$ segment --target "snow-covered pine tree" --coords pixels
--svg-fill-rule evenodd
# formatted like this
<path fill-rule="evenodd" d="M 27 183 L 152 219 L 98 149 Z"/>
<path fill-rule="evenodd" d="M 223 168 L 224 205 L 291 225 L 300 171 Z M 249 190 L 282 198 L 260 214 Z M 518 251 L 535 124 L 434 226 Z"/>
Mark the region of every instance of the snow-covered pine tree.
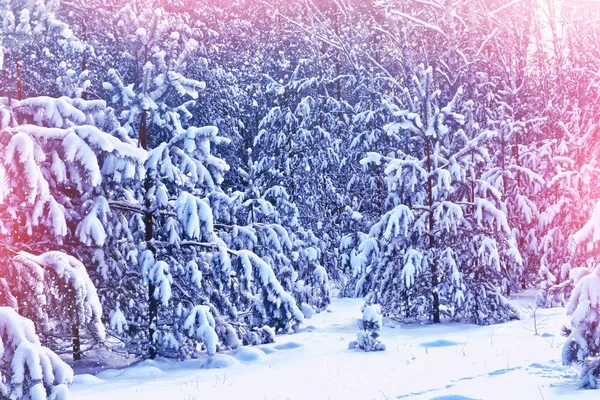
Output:
<path fill-rule="evenodd" d="M 110 181 L 120 183 L 120 178 L 133 179 L 138 172 L 136 168 L 146 157 L 144 152 L 97 127 L 110 129 L 112 115 L 102 100 L 86 101 L 81 99 L 38 97 L 12 102 L 11 107 L 4 102 L 0 104 L 0 139 L 2 143 L 0 175 L 6 183 L 1 190 L 0 195 L 3 205 L 0 212 L 7 217 L 2 219 L 2 235 L 6 244 L 28 245 L 33 249 L 52 243 L 61 245 L 66 236 L 76 234 L 84 244 L 94 241 L 101 244 L 106 234 L 99 223 L 84 218 L 82 212 L 87 212 L 100 199 L 102 178 L 110 176 Z M 11 120 L 14 126 L 8 126 Z"/>
<path fill-rule="evenodd" d="M 574 286 L 574 282 L 582 271 L 590 271 L 585 267 L 577 267 L 569 270 L 567 278 L 562 280 L 559 284 L 557 277 L 551 273 L 544 264 L 540 268 L 538 273 L 540 282 L 539 285 L 539 290 L 536 296 L 536 305 L 539 307 L 548 308 L 557 306 L 563 308 L 566 304 L 566 299 L 569 297 Z"/>
<path fill-rule="evenodd" d="M 174 135 L 173 131 L 182 132 L 182 115 L 185 122 L 191 114 L 182 97 L 188 95 L 197 99 L 199 90 L 205 86 L 202 82 L 185 78 L 181 73 L 185 70 L 187 60 L 197 47 L 197 42 L 187 36 L 180 42 L 178 34 L 186 31 L 186 26 L 178 18 L 167 13 L 161 8 L 154 10 L 143 8 L 137 13 L 137 4 L 128 4 L 120 8 L 114 18 L 119 20 L 113 33 L 121 44 L 115 48 L 101 44 L 96 46 L 96 52 L 112 60 L 122 55 L 131 62 L 119 70 L 109 69 L 103 87 L 111 99 L 111 103 L 116 109 L 125 134 L 136 139 L 144 150 L 155 147 L 164 140 L 168 140 Z M 153 284 L 169 271 L 157 267 L 153 281 L 148 279 L 149 270 L 145 271 L 137 265 L 144 249 L 138 246 L 154 237 L 150 193 L 156 197 L 157 188 L 151 188 L 151 177 L 146 172 L 146 180 L 142 179 L 132 185 L 127 196 L 120 200 L 119 229 L 127 240 L 117 245 L 115 250 L 108 254 L 99 254 L 96 260 L 106 292 L 105 297 L 107 308 L 111 310 L 111 327 L 128 339 L 130 345 L 128 351 L 141 356 L 146 353 L 155 329 L 155 321 L 158 310 L 158 301 L 153 295 L 160 290 Z M 150 356 L 157 354 L 151 345 Z M 168 198 L 160 197 L 161 201 L 168 202 Z M 148 197 L 144 201 L 144 192 L 148 192 Z M 158 195 L 167 195 L 162 190 Z M 147 285 L 140 285 L 144 280 Z"/>
<path fill-rule="evenodd" d="M 271 77 L 267 77 L 269 90 L 277 96 L 276 106 L 269 110 L 259 124 L 260 130 L 254 140 L 253 158 L 255 165 L 256 187 L 265 190 L 272 186 L 279 185 L 287 188 L 292 202 L 297 204 L 300 213 L 299 218 L 303 225 L 316 231 L 323 229 L 324 222 L 339 205 L 337 190 L 333 182 L 332 172 L 337 172 L 339 144 L 334 135 L 338 134 L 340 120 L 338 114 L 345 112 L 343 103 L 338 102 L 327 94 L 326 80 L 314 78 L 308 60 L 300 60 L 292 71 L 287 81 L 282 85 Z"/>
<path fill-rule="evenodd" d="M 469 4 L 454 2 L 453 6 L 460 15 L 454 22 L 454 26 L 448 26 L 454 41 L 448 50 L 452 55 L 447 65 L 446 78 L 449 82 L 462 82 L 465 86 L 465 95 L 470 101 L 464 103 L 462 112 L 465 116 L 464 134 L 470 139 L 489 129 L 492 135 L 488 144 L 491 164 L 479 166 L 480 170 L 476 171 L 486 183 L 500 194 L 499 207 L 506 215 L 511 231 L 509 238 L 512 247 L 518 247 L 522 260 L 515 259 L 512 254 L 500 254 L 505 273 L 504 284 L 508 293 L 525 286 L 525 273 L 530 277 L 537 272 L 539 260 L 535 235 L 537 226 L 538 210 L 534 200 L 544 184 L 543 180 L 535 171 L 533 151 L 528 146 L 538 138 L 540 119 L 527 108 L 519 91 L 524 79 L 524 63 L 520 60 L 513 62 L 514 53 L 519 54 L 528 46 L 528 35 L 526 26 L 515 25 L 508 29 L 504 24 L 505 14 L 516 11 L 511 9 L 490 14 L 487 4 Z M 469 29 L 463 30 L 458 18 L 468 20 Z M 511 39 L 486 41 L 496 35 Z M 517 4 L 516 8 L 520 10 L 521 5 Z"/>
<path fill-rule="evenodd" d="M 583 364 L 581 372 L 581 386 L 594 389 L 598 387 L 598 380 L 600 376 L 600 328 L 597 322 L 600 317 L 600 266 L 596 266 L 592 272 L 584 268 L 578 268 L 571 270 L 571 278 L 575 286 L 567 305 L 567 313 L 571 318 L 571 327 L 564 327 L 564 333 L 568 336 L 562 350 L 562 359 L 564 365 Z M 589 220 L 575 235 L 574 242 L 581 246 L 596 246 L 600 238 L 600 201 Z"/>
<path fill-rule="evenodd" d="M 596 148 L 592 143 L 596 141 L 595 135 L 596 125 L 589 120 L 582 120 L 582 111 L 575 102 L 558 124 L 558 130 L 554 131 L 555 136 L 540 143 L 536 160 L 548 183 L 540 199 L 539 238 L 539 250 L 542 262 L 557 279 L 556 285 L 562 287 L 548 287 L 545 292 L 559 290 L 567 299 L 572 286 L 568 284 L 562 286 L 568 279 L 570 269 L 588 264 L 592 250 L 583 248 L 574 253 L 572 233 L 585 223 L 586 217 L 593 212 L 597 194 L 594 188 L 599 185 L 598 176 L 600 165 L 596 162 L 598 154 Z"/>
<path fill-rule="evenodd" d="M 598 330 L 597 318 L 600 318 L 600 294 L 598 290 L 600 283 L 600 271 L 597 266 L 594 271 L 583 277 L 577 283 L 567 306 L 567 312 L 571 317 L 571 327 L 563 329 L 568 336 L 562 350 L 562 360 L 564 365 L 583 364 L 581 372 L 581 384 L 583 388 L 597 389 L 600 375 L 600 348 L 598 344 L 598 338 L 600 334 Z"/>
<path fill-rule="evenodd" d="M 154 206 L 161 210 L 161 216 L 154 218 L 157 224 L 154 239 L 149 245 L 157 247 L 155 265 L 146 258 L 143 262 L 143 270 L 154 269 L 161 262 L 161 274 L 154 276 L 151 272 L 148 279 L 153 282 L 163 305 L 176 304 L 176 315 L 172 315 L 172 307 L 160 308 L 157 325 L 166 339 L 178 338 L 178 315 L 187 316 L 189 308 L 199 303 L 209 306 L 212 312 L 220 346 L 236 347 L 242 343 L 251 344 L 274 340 L 268 326 L 280 331 L 287 331 L 304 319 L 294 299 L 280 284 L 266 254 L 264 260 L 251 251 L 254 247 L 245 243 L 237 249 L 235 245 L 243 238 L 265 235 L 263 244 L 270 247 L 277 245 L 272 242 L 287 237 L 287 232 L 281 229 L 277 234 L 273 227 L 261 226 L 238 227 L 234 225 L 229 233 L 223 224 L 216 224 L 213 215 L 225 216 L 220 207 L 232 201 L 218 187 L 228 166 L 210 153 L 211 142 L 220 140 L 214 127 L 195 128 L 191 127 L 169 141 L 151 150 L 147 166 L 155 191 L 150 191 Z M 196 165 L 197 173 L 189 174 L 191 165 Z M 177 198 L 174 204 L 169 205 L 168 198 Z M 151 257 L 146 250 L 141 257 Z M 178 349 L 181 353 L 185 349 L 181 344 Z M 161 242 L 167 246 L 161 249 Z"/>
<path fill-rule="evenodd" d="M 339 169 L 342 139 L 350 130 L 352 108 L 345 97 L 352 77 L 348 72 L 347 54 L 336 44 L 342 34 L 340 24 L 335 22 L 335 5 L 331 3 L 306 3 L 303 14 L 287 7 L 273 6 L 271 11 L 278 27 L 291 46 L 281 46 L 280 38 L 269 38 L 272 52 L 264 69 L 264 79 L 261 83 L 265 88 L 260 94 L 258 103 L 262 118 L 259 123 L 251 156 L 254 163 L 255 186 L 263 191 L 274 185 L 284 186 L 299 210 L 301 224 L 323 240 L 327 247 L 322 253 L 320 263 L 325 266 L 330 274 L 339 275 L 338 268 L 337 245 L 342 235 L 339 222 L 345 203 L 343 186 L 345 182 Z"/>
<path fill-rule="evenodd" d="M 108 206 L 102 185 L 104 177 L 106 184 L 132 178 L 137 174 L 137 168 L 145 158 L 145 153 L 102 130 L 111 126 L 111 115 L 102 101 L 85 101 L 81 99 L 38 97 L 1 103 L 0 141 L 3 146 L 0 152 L 0 176 L 4 183 L 0 191 L 0 239 L 2 246 L 13 251 L 25 250 L 38 255 L 52 249 L 81 256 L 86 264 L 91 265 L 91 258 L 86 258 L 83 247 L 91 245 L 103 246 L 108 230 L 104 223 Z M 60 315 L 66 322 L 73 321 L 64 337 L 73 337 L 74 357 L 80 357 L 79 338 L 72 329 L 82 327 L 86 317 L 72 309 L 70 315 Z M 64 272 L 39 277 L 37 281 L 47 293 L 72 290 L 63 285 Z M 22 292 L 19 282 L 24 276 L 8 273 L 4 277 L 7 287 L 14 293 L 6 299 L 18 300 Z M 69 307 L 65 302 L 65 307 L 53 307 L 48 314 L 42 309 L 31 308 L 24 315 L 37 321 L 36 313 L 43 320 L 47 314 L 56 318 L 61 311 L 69 312 Z M 37 327 L 45 343 L 52 339 L 47 325 Z M 19 301 L 4 303 L 17 309 L 34 300 L 21 297 Z M 2 254 L 2 261 L 5 266 L 13 265 L 11 252 Z M 101 340 L 104 335 L 98 334 L 94 339 Z M 100 211 L 98 204 L 104 205 Z M 100 332 L 100 326 L 95 331 Z"/>
<path fill-rule="evenodd" d="M 138 187 L 139 193 L 144 193 L 143 226 L 131 234 L 141 239 L 140 245 L 129 253 L 139 260 L 133 274 L 145 282 L 147 299 L 138 291 L 134 300 L 116 297 L 113 308 L 114 326 L 124 336 L 142 345 L 136 351 L 147 349 L 150 357 L 156 354 L 186 358 L 193 356 L 202 344 L 210 354 L 222 347 L 236 347 L 242 343 L 257 343 L 274 340 L 270 325 L 279 330 L 289 330 L 304 318 L 293 298 L 282 288 L 269 264 L 249 250 L 231 250 L 221 237 L 228 234 L 215 224 L 213 213 L 218 214 L 219 202 L 229 203 L 228 197 L 220 187 L 229 165 L 215 155 L 215 146 L 230 141 L 217 135 L 217 127 L 195 127 L 192 111 L 197 107 L 198 90 L 204 89 L 204 83 L 185 77 L 188 61 L 197 49 L 197 42 L 186 35 L 186 30 L 181 28 L 176 36 L 171 29 L 182 26 L 170 22 L 171 16 L 162 9 L 152 13 L 144 12 L 132 20 L 141 25 L 136 28 L 137 40 L 148 60 L 143 68 L 139 88 L 126 84 L 115 70 L 109 71 L 108 82 L 104 84 L 122 112 L 124 128 L 149 151 L 145 188 Z M 144 29 L 146 22 L 157 29 Z"/>
<path fill-rule="evenodd" d="M 384 203 L 386 188 L 384 165 L 373 165 L 368 169 L 359 163 L 370 151 L 389 156 L 391 150 L 401 145 L 402 139 L 390 132 L 386 132 L 384 128 L 393 118 L 387 106 L 391 99 L 386 95 L 388 89 L 386 84 L 381 84 L 383 78 L 375 69 L 362 67 L 360 71 L 356 86 L 353 91 L 355 101 L 350 135 L 344 137 L 344 156 L 340 164 L 340 171 L 344 172 L 346 202 L 343 215 L 339 219 L 338 223 L 347 222 L 341 229 L 345 234 L 340 241 L 340 269 L 346 280 L 341 294 L 353 296 L 361 278 L 361 274 L 352 265 L 351 259 L 356 258 L 356 251 L 369 227 L 374 224 L 385 209 Z M 354 246 L 349 245 L 353 242 Z"/>
<path fill-rule="evenodd" d="M 526 282 L 532 281 L 535 266 L 539 264 L 536 236 L 539 218 L 539 210 L 535 201 L 545 183 L 542 177 L 535 171 L 536 165 L 533 159 L 534 150 L 526 151 L 527 147 L 519 141 L 528 131 L 530 137 L 535 137 L 538 119 L 517 121 L 512 108 L 492 93 L 485 94 L 485 81 L 477 87 L 484 92 L 476 94 L 477 100 L 469 103 L 463 112 L 467 117 L 466 131 L 469 138 L 475 137 L 485 130 L 490 134 L 489 146 L 490 150 L 490 165 L 480 165 L 482 185 L 487 185 L 489 191 L 495 193 L 497 206 L 506 215 L 511 231 L 507 238 L 509 245 L 500 251 L 499 255 L 503 268 L 504 279 L 503 285 L 507 293 L 526 287 Z M 481 108 L 489 108 L 493 111 L 486 111 L 485 123 L 478 121 L 481 117 Z M 490 104 L 490 98 L 495 99 Z"/>
<path fill-rule="evenodd" d="M 4 0 L 0 9 L 0 23 L 3 29 L 0 37 L 0 64 L 6 91 L 4 95 L 9 100 L 14 99 L 21 100 L 27 97 L 39 96 L 42 87 L 47 95 L 57 95 L 55 83 L 52 79 L 56 78 L 55 70 L 61 61 L 67 62 L 77 54 L 82 53 L 85 49 L 83 43 L 74 35 L 69 26 L 60 16 L 60 3 L 55 1 L 37 0 Z"/>
<path fill-rule="evenodd" d="M 514 316 L 514 310 L 503 296 L 502 287 L 504 265 L 499 255 L 504 249 L 518 261 L 519 251 L 506 239 L 510 232 L 506 217 L 500 206 L 500 195 L 477 176 L 478 163 L 487 164 L 488 157 L 485 144 L 491 132 L 485 130 L 472 139 L 467 138 L 461 126 L 465 117 L 459 113 L 463 92 L 460 88 L 449 101 L 443 103 L 442 93 L 436 89 L 432 70 L 421 65 L 413 79 L 412 89 L 407 90 L 394 111 L 397 121 L 385 128 L 405 140 L 392 157 L 370 152 L 362 161 L 364 165 L 384 163 L 388 186 L 386 205 L 389 209 L 372 228 L 360 254 L 356 258 L 354 268 L 361 270 L 360 286 L 356 287 L 357 295 L 366 294 L 367 303 L 381 303 L 384 315 L 402 318 L 427 317 L 438 323 L 442 315 L 457 318 L 469 318 L 481 324 L 505 321 Z M 377 251 L 375 258 L 370 254 Z"/>
<path fill-rule="evenodd" d="M 285 188 L 278 186 L 271 187 L 263 195 L 251 186 L 245 193 L 237 192 L 232 197 L 233 202 L 230 206 L 232 217 L 226 223 L 233 224 L 227 240 L 231 242 L 231 248 L 252 250 L 271 266 L 285 290 L 293 294 L 298 306 L 302 306 L 307 315 L 324 310 L 330 303 L 329 279 L 326 271 L 320 262 L 320 256 L 326 245 L 310 231 L 305 230 L 298 221 L 298 210 L 290 200 Z"/>
<path fill-rule="evenodd" d="M 69 399 L 69 387 L 73 380 L 73 370 L 57 355 L 47 348 L 42 346 L 35 330 L 33 322 L 21 316 L 12 308 L 0 306 L 0 397 L 7 399 L 20 399 L 43 400 L 47 399 L 64 400 Z"/>

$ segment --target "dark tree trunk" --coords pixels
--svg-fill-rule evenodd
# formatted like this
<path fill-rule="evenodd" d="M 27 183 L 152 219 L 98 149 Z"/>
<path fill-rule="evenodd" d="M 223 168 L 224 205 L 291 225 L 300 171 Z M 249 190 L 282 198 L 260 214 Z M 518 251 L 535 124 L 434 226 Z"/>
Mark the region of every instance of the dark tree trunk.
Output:
<path fill-rule="evenodd" d="M 158 314 L 158 303 L 155 297 L 154 298 L 155 286 L 149 281 L 148 288 L 148 323 L 149 321 L 148 338 L 150 343 L 149 348 L 149 358 L 152 359 L 156 357 L 156 349 L 153 338 L 154 336 Z M 144 216 L 145 230 L 145 238 L 148 248 L 152 250 L 150 243 L 153 237 L 153 227 L 152 214 L 149 210 L 150 204 L 148 197 L 146 200 L 146 211 Z M 147 121 L 147 111 L 143 110 L 141 115 L 141 119 L 139 139 L 141 147 L 145 150 L 148 150 Z M 151 184 L 150 179 L 147 175 L 144 184 L 146 194 L 150 189 Z"/>
<path fill-rule="evenodd" d="M 431 173 L 432 166 L 431 159 L 431 147 L 430 140 L 427 136 L 425 140 L 427 159 L 427 167 L 429 175 L 427 184 L 428 188 L 429 223 L 429 245 L 430 251 L 434 251 L 435 245 L 435 241 L 433 229 L 434 229 L 434 219 L 432 207 L 433 207 L 433 190 L 432 192 L 433 185 Z M 431 263 L 431 279 L 433 299 L 433 323 L 440 323 L 439 298 L 437 263 L 434 256 Z"/>
<path fill-rule="evenodd" d="M 18 54 L 15 58 L 15 62 L 17 79 L 17 99 L 19 100 L 23 100 L 23 90 L 21 74 L 21 62 L 19 57 Z"/>
<path fill-rule="evenodd" d="M 73 353 L 73 360 L 76 361 L 81 360 L 81 344 L 80 339 L 79 328 L 75 323 L 72 327 L 72 331 L 73 337 L 72 341 Z"/>
<path fill-rule="evenodd" d="M 83 72 L 87 70 L 87 57 L 85 53 L 84 53 L 81 66 L 81 71 Z M 86 43 L 87 41 L 87 31 L 84 24 L 83 29 L 83 39 Z M 82 96 L 83 101 L 88 99 L 88 95 L 87 91 L 83 91 Z"/>
<path fill-rule="evenodd" d="M 5 54 L 6 70 L 6 94 L 9 108 L 10 107 L 12 106 L 12 95 L 11 88 L 12 84 L 11 80 L 10 65 L 8 58 L 9 58 L 9 53 Z M 12 126 L 12 122 L 11 120 L 11 124 Z"/>

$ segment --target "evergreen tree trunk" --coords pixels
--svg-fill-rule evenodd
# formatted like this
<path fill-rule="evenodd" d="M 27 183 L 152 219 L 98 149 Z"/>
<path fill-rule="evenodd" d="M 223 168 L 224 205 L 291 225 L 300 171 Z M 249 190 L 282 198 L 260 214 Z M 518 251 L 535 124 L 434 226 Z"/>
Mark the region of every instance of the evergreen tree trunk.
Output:
<path fill-rule="evenodd" d="M 80 339 L 79 328 L 75 323 L 72 327 L 73 339 L 72 338 L 73 356 L 73 361 L 76 361 L 81 360 L 81 344 Z"/>
<path fill-rule="evenodd" d="M 435 244 L 435 240 L 433 231 L 434 227 L 434 218 L 432 210 L 433 204 L 433 186 L 431 172 L 432 167 L 431 162 L 431 146 L 429 138 L 427 136 L 425 139 L 427 157 L 428 179 L 427 186 L 428 184 L 428 195 L 429 217 L 429 243 L 430 251 L 434 252 Z M 433 323 L 440 323 L 439 301 L 438 276 L 437 266 L 435 257 L 432 257 L 431 266 L 431 279 L 433 299 Z"/>
<path fill-rule="evenodd" d="M 10 107 L 12 106 L 12 99 L 11 86 L 12 82 L 11 81 L 10 66 L 8 58 L 10 53 L 6 53 L 5 56 L 5 60 L 7 68 L 6 69 L 6 94 L 9 108 Z M 11 114 L 11 126 L 12 124 L 12 112 Z"/>
<path fill-rule="evenodd" d="M 501 163 L 502 173 L 503 189 L 503 193 L 504 197 L 506 197 L 508 193 L 507 192 L 508 188 L 507 187 L 507 178 L 505 162 L 505 141 L 504 130 L 500 128 L 501 150 Z"/>
<path fill-rule="evenodd" d="M 149 325 L 148 334 L 148 338 L 150 343 L 148 353 L 150 359 L 154 359 L 156 356 L 156 349 L 154 345 L 154 336 L 158 313 L 158 302 L 154 296 L 155 286 L 150 281 L 148 284 L 148 321 Z M 146 197 L 146 210 L 144 215 L 145 231 L 145 240 L 149 249 L 153 251 L 152 247 L 150 243 L 153 237 L 153 227 L 152 214 L 149 210 L 151 205 L 149 199 Z M 143 109 L 141 116 L 141 121 L 139 138 L 141 147 L 145 150 L 148 150 L 147 125 L 147 111 Z M 146 194 L 150 189 L 150 179 L 147 175 L 144 184 Z"/>
<path fill-rule="evenodd" d="M 140 80 L 139 75 L 140 77 L 139 70 L 139 49 L 136 49 L 135 54 L 135 71 L 134 84 L 134 88 L 138 89 L 140 82 Z M 141 136 L 140 139 L 141 141 Z"/>
<path fill-rule="evenodd" d="M 87 57 L 85 53 L 84 53 L 81 66 L 81 71 L 83 72 L 87 70 Z M 83 38 L 84 42 L 87 42 L 87 31 L 84 24 L 83 29 Z M 82 96 L 83 101 L 88 99 L 88 95 L 87 91 L 83 91 Z"/>
<path fill-rule="evenodd" d="M 519 157 L 520 159 L 519 145 L 519 141 L 518 132 L 519 131 L 515 132 L 515 158 L 516 164 L 519 168 L 520 166 L 520 162 Z M 521 189 L 521 176 L 520 171 L 521 170 L 517 169 L 517 188 Z"/>
<path fill-rule="evenodd" d="M 23 100 L 23 91 L 21 75 L 21 63 L 20 58 L 18 55 L 15 57 L 15 61 L 17 80 L 17 99 L 19 100 Z"/>

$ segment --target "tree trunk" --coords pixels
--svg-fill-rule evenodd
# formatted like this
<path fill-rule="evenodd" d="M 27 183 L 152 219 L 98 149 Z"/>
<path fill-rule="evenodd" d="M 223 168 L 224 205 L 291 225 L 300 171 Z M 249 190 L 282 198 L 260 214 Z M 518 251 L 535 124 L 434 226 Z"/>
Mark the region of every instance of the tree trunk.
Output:
<path fill-rule="evenodd" d="M 138 88 L 140 83 L 139 65 L 139 49 L 136 49 L 135 54 L 135 69 L 134 84 L 134 88 Z M 141 141 L 141 136 L 140 139 Z"/>
<path fill-rule="evenodd" d="M 8 58 L 10 53 L 5 54 L 6 70 L 6 94 L 9 108 L 10 107 L 12 106 L 12 99 L 11 86 L 12 86 L 10 70 L 10 64 Z M 12 124 L 12 119 L 11 121 L 11 126 Z"/>
<path fill-rule="evenodd" d="M 515 158 L 516 164 L 519 168 L 520 166 L 520 159 L 519 144 L 520 146 L 518 131 L 516 131 L 515 134 Z M 517 187 L 520 192 L 521 186 L 521 178 L 520 169 L 517 169 Z"/>
<path fill-rule="evenodd" d="M 84 54 L 82 60 L 81 69 L 82 73 L 87 70 L 87 57 L 85 53 Z M 86 43 L 87 41 L 87 31 L 84 24 L 83 29 L 83 39 Z M 88 99 L 88 95 L 87 91 L 84 90 L 82 93 L 82 97 L 83 101 Z"/>
<path fill-rule="evenodd" d="M 149 322 L 148 337 L 150 343 L 149 348 L 149 358 L 152 359 L 156 357 L 156 349 L 153 339 L 155 332 L 158 314 L 158 300 L 154 297 L 155 287 L 150 281 L 148 287 L 148 320 Z M 148 211 L 151 205 L 149 199 L 146 197 L 146 211 L 144 215 L 145 231 L 145 240 L 149 249 L 153 251 L 150 243 L 153 237 L 153 228 L 152 213 Z M 143 110 L 141 115 L 141 119 L 139 139 L 141 147 L 145 150 L 148 150 L 147 123 L 147 111 Z M 146 194 L 150 189 L 151 183 L 149 178 L 147 175 L 144 184 Z"/>
<path fill-rule="evenodd" d="M 433 205 L 433 193 L 432 188 L 433 186 L 431 172 L 432 165 L 431 160 L 431 147 L 430 140 L 427 136 L 425 139 L 427 158 L 427 166 L 429 175 L 427 184 L 428 188 L 429 223 L 429 245 L 430 251 L 433 251 L 435 247 L 435 240 L 433 231 L 434 227 L 434 219 L 432 207 Z M 439 299 L 438 276 L 437 266 L 435 257 L 432 257 L 431 268 L 431 279 L 433 299 L 433 323 L 440 323 Z"/>
<path fill-rule="evenodd" d="M 23 100 L 23 90 L 21 74 L 21 63 L 20 58 L 18 55 L 15 57 L 15 61 L 17 80 L 17 99 L 19 100 Z"/>
<path fill-rule="evenodd" d="M 81 360 L 81 344 L 80 340 L 79 327 L 75 324 L 73 324 L 72 328 L 73 340 L 72 338 L 73 356 L 73 361 L 76 361 Z"/>

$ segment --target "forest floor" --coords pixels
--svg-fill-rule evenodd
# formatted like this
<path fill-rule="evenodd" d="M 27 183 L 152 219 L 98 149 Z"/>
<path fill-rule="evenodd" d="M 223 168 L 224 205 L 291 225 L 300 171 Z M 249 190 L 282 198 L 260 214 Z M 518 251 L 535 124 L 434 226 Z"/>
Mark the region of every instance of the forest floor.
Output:
<path fill-rule="evenodd" d="M 356 338 L 356 319 L 360 317 L 361 299 L 334 299 L 328 310 L 306 321 L 298 333 L 278 336 L 274 344 L 243 348 L 184 362 L 162 360 L 144 361 L 131 367 L 106 369 L 95 374 L 77 373 L 71 391 L 74 400 L 111 399 L 141 400 L 160 399 L 176 400 L 247 399 L 251 400 L 322 399 L 425 399 L 448 400 L 493 399 L 571 399 L 586 400 L 598 397 L 598 392 L 578 389 L 578 370 L 561 366 L 561 348 L 566 339 L 560 335 L 562 325 L 568 322 L 564 308 L 537 309 L 538 335 L 534 331 L 534 324 L 529 305 L 534 306 L 534 292 L 527 291 L 510 299 L 520 312 L 523 319 L 498 325 L 486 326 L 453 323 L 431 324 L 402 324 L 385 320 L 381 338 L 387 347 L 387 351 L 366 353 L 358 349 L 348 350 L 348 343 Z"/>

